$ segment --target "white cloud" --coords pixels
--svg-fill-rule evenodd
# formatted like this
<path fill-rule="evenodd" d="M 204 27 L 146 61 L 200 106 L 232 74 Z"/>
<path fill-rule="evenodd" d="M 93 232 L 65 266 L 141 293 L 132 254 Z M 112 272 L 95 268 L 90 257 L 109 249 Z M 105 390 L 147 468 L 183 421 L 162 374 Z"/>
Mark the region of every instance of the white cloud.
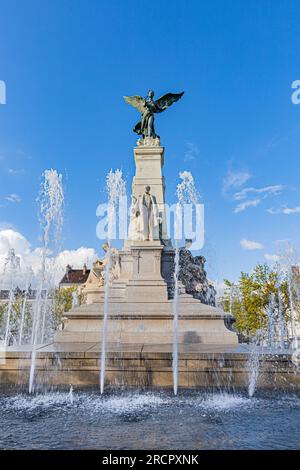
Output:
<path fill-rule="evenodd" d="M 275 240 L 274 243 L 275 245 L 279 245 L 283 244 L 287 245 L 290 241 L 290 239 L 277 239 L 279 240 Z"/>
<path fill-rule="evenodd" d="M 14 228 L 13 224 L 12 224 L 8 222 L 0 222 L 0 231 L 4 230 L 13 229 L 14 229 Z"/>
<path fill-rule="evenodd" d="M 18 195 L 13 193 L 5 197 L 6 200 L 13 203 L 17 203 L 21 202 L 21 197 Z"/>
<path fill-rule="evenodd" d="M 247 200 L 241 203 L 236 206 L 233 212 L 235 213 L 239 213 L 242 212 L 249 207 L 256 207 L 261 201 L 260 199 L 257 199 L 253 200 Z"/>
<path fill-rule="evenodd" d="M 261 188 L 248 187 L 234 194 L 233 199 L 236 201 L 243 201 L 236 206 L 233 213 L 238 213 L 243 211 L 249 207 L 255 207 L 259 205 L 261 201 L 272 195 L 274 196 L 279 194 L 284 189 L 284 185 L 271 185 L 273 186 L 268 186 Z M 254 199 L 248 199 L 249 195 L 260 195 Z"/>
<path fill-rule="evenodd" d="M 300 206 L 297 206 L 292 208 L 284 206 L 277 209 L 271 208 L 267 209 L 267 213 L 268 212 L 273 215 L 276 214 L 282 214 L 289 215 L 297 213 L 300 213 Z"/>
<path fill-rule="evenodd" d="M 14 248 L 17 254 L 23 254 L 21 255 L 27 254 L 30 250 L 30 244 L 22 234 L 12 229 L 5 229 L 0 231 L 0 257 L 6 256 L 9 250 L 10 249 Z"/>
<path fill-rule="evenodd" d="M 234 194 L 234 200 L 241 200 L 246 199 L 249 195 L 250 194 L 261 194 L 265 197 L 263 198 L 273 195 L 278 195 L 284 189 L 284 185 L 274 185 L 270 186 L 267 186 L 262 188 L 248 187 Z"/>
<path fill-rule="evenodd" d="M 264 258 L 268 261 L 272 262 L 276 262 L 280 260 L 280 256 L 276 254 L 266 254 L 268 253 L 264 254 Z"/>
<path fill-rule="evenodd" d="M 41 265 L 42 247 L 33 248 L 27 239 L 19 232 L 12 229 L 6 229 L 4 230 L 0 230 L 0 270 L 3 271 L 4 264 L 9 250 L 14 249 L 16 254 L 20 259 L 21 270 L 24 272 L 30 267 L 31 267 L 35 275 L 39 272 Z M 95 250 L 93 248 L 81 247 L 75 250 L 65 250 L 61 252 L 56 256 L 51 258 L 51 253 L 48 251 L 48 255 L 51 260 L 51 264 L 55 266 L 55 270 L 53 278 L 55 282 L 59 282 L 65 270 L 66 265 L 69 264 L 74 268 L 81 268 L 85 262 L 89 267 L 97 257 Z"/>
<path fill-rule="evenodd" d="M 186 142 L 187 149 L 185 153 L 184 160 L 185 162 L 193 160 L 197 157 L 199 156 L 199 150 L 198 145 L 192 142 Z"/>
<path fill-rule="evenodd" d="M 65 250 L 59 253 L 56 258 L 58 264 L 64 268 L 65 268 L 67 264 L 71 265 L 74 268 L 80 268 L 86 263 L 89 267 L 96 258 L 96 253 L 94 249 L 85 247 L 81 247 L 75 250 Z"/>
<path fill-rule="evenodd" d="M 284 207 L 283 212 L 283 213 L 288 215 L 296 213 L 300 213 L 300 206 L 297 206 L 293 207 Z"/>
<path fill-rule="evenodd" d="M 226 288 L 226 284 L 222 281 L 214 280 L 215 281 L 211 281 L 213 285 L 216 290 L 216 295 L 217 299 L 221 298 L 224 294 L 224 292 Z"/>
<path fill-rule="evenodd" d="M 227 174 L 226 175 L 223 180 L 223 191 L 226 192 L 231 189 L 235 189 L 240 187 L 248 181 L 252 176 L 250 172 L 246 170 L 247 171 L 238 171 L 228 170 Z"/>
<path fill-rule="evenodd" d="M 18 170 L 11 168 L 7 168 L 6 170 L 8 174 L 12 175 L 13 176 L 24 174 L 25 170 L 23 169 L 18 169 Z"/>
<path fill-rule="evenodd" d="M 263 249 L 263 245 L 259 242 L 246 239 L 242 239 L 240 242 L 241 247 L 245 249 L 246 250 L 258 250 Z"/>

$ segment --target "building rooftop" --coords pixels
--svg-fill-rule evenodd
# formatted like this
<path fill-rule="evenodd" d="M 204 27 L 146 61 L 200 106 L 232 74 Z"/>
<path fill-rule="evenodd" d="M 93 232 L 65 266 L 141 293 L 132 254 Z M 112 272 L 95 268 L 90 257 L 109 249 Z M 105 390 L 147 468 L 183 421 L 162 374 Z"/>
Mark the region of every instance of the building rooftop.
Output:
<path fill-rule="evenodd" d="M 90 269 L 87 269 L 86 265 L 84 265 L 82 269 L 73 269 L 69 264 L 66 268 L 66 270 L 65 274 L 62 279 L 61 278 L 60 284 L 82 284 L 86 282 L 88 277 L 90 273 Z"/>
<path fill-rule="evenodd" d="M 38 290 L 29 288 L 28 292 L 27 290 L 21 290 L 21 289 L 17 287 L 17 288 L 13 289 L 12 293 L 14 298 L 18 296 L 26 297 L 29 300 L 34 300 L 36 299 L 38 294 Z M 8 300 L 10 297 L 10 290 L 6 289 L 2 289 L 1 291 L 0 289 L 0 300 Z M 42 290 L 41 295 L 42 298 L 46 298 L 47 294 L 47 290 L 43 289 L 45 290 Z"/>

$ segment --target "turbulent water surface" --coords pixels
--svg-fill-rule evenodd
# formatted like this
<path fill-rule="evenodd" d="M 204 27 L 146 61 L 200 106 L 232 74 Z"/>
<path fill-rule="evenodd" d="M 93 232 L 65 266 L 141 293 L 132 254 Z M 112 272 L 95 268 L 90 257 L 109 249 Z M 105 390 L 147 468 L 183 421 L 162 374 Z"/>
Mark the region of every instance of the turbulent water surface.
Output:
<path fill-rule="evenodd" d="M 51 393 L 35 395 L 0 395 L 1 422 L 0 431 L 0 449 L 202 449 L 300 449 L 300 396 L 283 394 L 262 394 L 250 399 L 246 395 L 222 393 L 208 394 L 197 392 L 181 391 L 177 397 L 165 392 L 122 392 L 101 394 L 78 392 L 72 393 Z"/>

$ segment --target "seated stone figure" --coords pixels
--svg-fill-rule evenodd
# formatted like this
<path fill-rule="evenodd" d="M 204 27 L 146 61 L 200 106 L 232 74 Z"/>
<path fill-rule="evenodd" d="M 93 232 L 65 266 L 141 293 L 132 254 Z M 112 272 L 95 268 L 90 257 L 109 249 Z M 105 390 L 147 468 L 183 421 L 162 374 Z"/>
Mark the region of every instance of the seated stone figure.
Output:
<path fill-rule="evenodd" d="M 94 262 L 90 273 L 86 283 L 83 289 L 83 293 L 85 286 L 93 284 L 99 287 L 103 286 L 105 281 L 105 269 L 107 265 L 108 261 L 108 243 L 103 243 L 102 247 L 105 253 L 104 258 L 98 259 Z M 116 248 L 112 247 L 110 251 L 111 259 L 111 265 L 109 279 L 111 283 L 115 279 L 117 279 L 120 275 L 120 270 L 119 253 Z"/>

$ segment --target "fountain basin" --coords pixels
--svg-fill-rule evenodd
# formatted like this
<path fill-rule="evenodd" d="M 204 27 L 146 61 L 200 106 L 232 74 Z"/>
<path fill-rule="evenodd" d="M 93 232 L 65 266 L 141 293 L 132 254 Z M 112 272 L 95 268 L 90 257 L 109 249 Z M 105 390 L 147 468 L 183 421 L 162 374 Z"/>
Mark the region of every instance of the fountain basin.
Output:
<path fill-rule="evenodd" d="M 231 346 L 207 345 L 195 344 L 179 344 L 179 387 L 211 390 L 220 389 L 224 390 L 247 389 L 249 378 L 249 347 L 245 345 Z M 132 344 L 108 343 L 107 352 L 105 384 L 116 387 L 143 388 L 173 388 L 172 363 L 172 344 Z M 36 357 L 36 376 L 35 387 L 46 389 L 51 387 L 64 388 L 70 384 L 74 387 L 85 388 L 94 388 L 99 386 L 99 367 L 101 356 L 99 343 L 84 343 L 54 343 L 38 346 Z M 273 354 L 266 352 L 260 355 L 260 372 L 257 384 L 257 389 L 273 389 L 294 391 L 299 390 L 300 382 L 300 375 L 291 361 L 291 355 L 287 353 Z M 3 387 L 14 387 L 27 389 L 28 385 L 30 366 L 31 349 L 10 347 L 0 353 L 0 380 Z"/>
<path fill-rule="evenodd" d="M 252 399 L 240 392 L 236 393 L 220 392 L 213 393 L 194 390 L 180 389 L 178 396 L 167 390 L 158 391 L 120 390 L 116 393 L 108 391 L 103 395 L 91 390 L 83 391 L 75 390 L 71 401 L 68 387 L 66 391 L 42 393 L 30 395 L 21 393 L 6 393 L 0 395 L 1 423 L 0 447 L 6 449 L 101 449 L 110 450 L 164 449 L 168 450 L 189 449 L 201 450 L 208 449 L 299 449 L 300 433 L 299 425 L 300 417 L 300 399 L 298 395 L 279 392 L 262 391 Z"/>

